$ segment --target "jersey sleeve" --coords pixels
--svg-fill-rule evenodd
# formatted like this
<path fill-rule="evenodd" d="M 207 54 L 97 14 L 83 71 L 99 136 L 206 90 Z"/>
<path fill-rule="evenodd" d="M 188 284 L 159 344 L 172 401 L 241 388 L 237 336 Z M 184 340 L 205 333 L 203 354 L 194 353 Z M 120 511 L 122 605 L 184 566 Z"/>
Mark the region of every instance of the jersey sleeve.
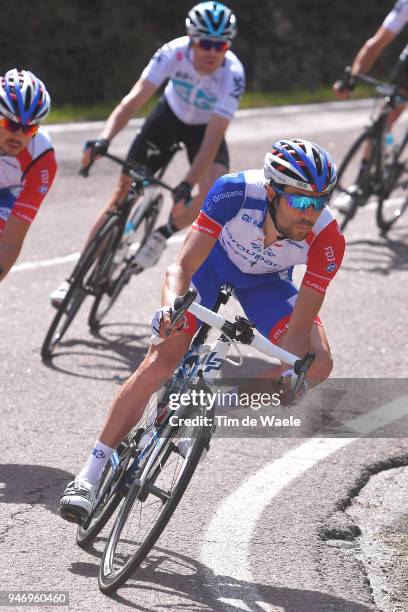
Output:
<path fill-rule="evenodd" d="M 12 210 L 12 215 L 25 221 L 30 224 L 34 219 L 43 200 L 47 194 L 54 180 L 57 168 L 57 165 L 53 149 L 48 149 L 43 154 L 36 158 L 32 164 L 28 167 L 23 180 L 23 187 L 17 198 Z"/>
<path fill-rule="evenodd" d="M 166 43 L 156 52 L 141 74 L 141 78 L 148 80 L 158 87 L 168 78 L 174 63 L 176 60 L 176 54 L 175 50 L 170 43 Z"/>
<path fill-rule="evenodd" d="M 398 34 L 408 22 L 408 0 L 398 0 L 395 5 L 391 11 L 387 16 L 384 21 L 382 25 L 387 29 L 396 34 Z"/>
<path fill-rule="evenodd" d="M 336 221 L 334 219 L 314 240 L 310 247 L 307 262 L 306 271 L 302 281 L 302 285 L 318 291 L 320 293 L 325 293 L 328 286 L 340 267 L 343 259 L 345 248 L 345 239 Z"/>
<path fill-rule="evenodd" d="M 235 113 L 239 105 L 242 94 L 243 95 L 245 88 L 245 73 L 241 64 L 237 62 L 229 72 L 224 90 L 224 95 L 218 100 L 213 112 L 226 118 L 231 119 Z"/>
<path fill-rule="evenodd" d="M 228 174 L 221 177 L 216 181 L 206 197 L 199 214 L 191 227 L 195 230 L 217 238 L 221 231 L 223 226 L 231 219 L 237 215 L 245 200 L 245 180 L 242 172 L 237 174 Z"/>

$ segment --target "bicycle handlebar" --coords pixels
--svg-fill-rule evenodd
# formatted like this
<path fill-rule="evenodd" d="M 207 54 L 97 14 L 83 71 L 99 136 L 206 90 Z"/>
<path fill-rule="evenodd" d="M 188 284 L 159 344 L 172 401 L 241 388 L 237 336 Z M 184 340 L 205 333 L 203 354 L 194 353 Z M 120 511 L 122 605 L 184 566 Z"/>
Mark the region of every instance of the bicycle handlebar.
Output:
<path fill-rule="evenodd" d="M 345 82 L 353 80 L 362 82 L 371 86 L 375 88 L 378 94 L 385 97 L 391 97 L 398 98 L 402 101 L 407 101 L 408 98 L 403 95 L 399 93 L 399 89 L 397 85 L 390 83 L 385 83 L 367 75 L 361 74 L 351 74 L 351 67 L 347 66 L 345 69 Z"/>
<path fill-rule="evenodd" d="M 268 356 L 275 358 L 292 366 L 294 370 L 302 383 L 309 368 L 315 357 L 314 353 L 307 353 L 302 359 L 276 345 L 255 330 L 253 336 L 248 343 L 260 352 Z M 175 309 L 172 315 L 172 327 L 176 323 L 187 310 L 205 323 L 221 331 L 225 328 L 227 320 L 218 314 L 194 302 L 197 295 L 197 291 L 189 289 L 184 296 L 177 298 L 174 305 Z M 165 339 L 153 335 L 150 342 L 155 345 L 160 344 Z"/>
<path fill-rule="evenodd" d="M 147 167 L 141 165 L 137 166 L 132 165 L 131 163 L 107 152 L 102 156 L 111 160 L 120 165 L 129 172 L 130 177 L 137 182 L 142 183 L 146 181 L 150 184 L 158 185 L 174 194 L 174 189 L 166 183 L 152 175 Z M 91 159 L 88 165 L 79 169 L 79 175 L 80 175 L 86 178 L 89 176 L 89 171 L 96 159 Z"/>

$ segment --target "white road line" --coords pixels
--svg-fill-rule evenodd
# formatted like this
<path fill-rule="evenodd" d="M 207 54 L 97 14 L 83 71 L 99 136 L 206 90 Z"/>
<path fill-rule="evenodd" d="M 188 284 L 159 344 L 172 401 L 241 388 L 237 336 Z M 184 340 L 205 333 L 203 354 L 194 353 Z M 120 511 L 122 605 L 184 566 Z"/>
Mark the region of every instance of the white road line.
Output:
<path fill-rule="evenodd" d="M 56 266 L 57 265 L 62 265 L 68 263 L 75 262 L 78 260 L 80 253 L 76 252 L 68 255 L 44 260 L 40 261 L 29 262 L 25 262 L 15 265 L 12 269 L 10 273 L 27 271 L 40 268 Z M 184 242 L 185 236 L 185 232 L 172 237 L 168 241 L 169 245 L 174 244 L 179 244 Z"/>
<path fill-rule="evenodd" d="M 204 542 L 200 554 L 200 562 L 208 569 L 206 578 L 211 582 L 221 598 L 227 597 L 230 587 L 236 593 L 240 588 L 229 585 L 228 578 L 245 582 L 245 604 L 262 600 L 261 595 L 250 584 L 253 580 L 249 564 L 249 547 L 252 535 L 258 521 L 264 510 L 278 494 L 294 480 L 322 460 L 352 442 L 353 438 L 324 439 L 320 438 L 310 440 L 294 448 L 272 463 L 268 464 L 252 476 L 222 502 L 210 523 L 203 538 Z"/>
<path fill-rule="evenodd" d="M 48 267 L 54 266 L 77 261 L 79 257 L 79 253 L 73 253 L 68 255 L 45 260 L 39 261 L 29 262 L 25 262 L 16 265 L 12 268 L 11 273 L 31 270 L 39 268 Z"/>
<path fill-rule="evenodd" d="M 275 116 L 282 114 L 288 115 L 293 114 L 328 111 L 343 110 L 352 111 L 371 108 L 373 102 L 372 99 L 366 99 L 341 102 L 337 101 L 299 105 L 275 106 L 263 108 L 257 108 L 238 110 L 235 115 L 236 119 L 243 119 L 260 116 L 271 115 Z M 51 133 L 78 132 L 94 130 L 99 130 L 105 125 L 105 121 L 88 121 L 86 122 L 76 122 L 57 124 L 44 124 L 45 129 Z M 130 120 L 128 126 L 132 128 L 139 127 L 144 121 L 143 117 Z"/>
<path fill-rule="evenodd" d="M 244 589 L 246 601 L 239 604 L 252 604 L 263 599 L 252 584 L 253 580 L 249 563 L 249 548 L 253 532 L 261 515 L 274 498 L 278 496 L 282 490 L 322 460 L 353 442 L 357 438 L 313 438 L 289 451 L 273 462 L 268 464 L 248 479 L 224 500 L 218 508 L 204 535 L 200 555 L 200 561 L 206 568 L 207 579 L 211 582 L 220 602 L 227 599 L 232 589 L 235 593 L 240 590 L 229 583 L 228 578 L 246 583 Z M 352 419 L 345 423 L 346 427 L 367 434 L 406 415 L 408 411 L 407 405 L 408 396 L 384 405 L 364 416 Z"/>

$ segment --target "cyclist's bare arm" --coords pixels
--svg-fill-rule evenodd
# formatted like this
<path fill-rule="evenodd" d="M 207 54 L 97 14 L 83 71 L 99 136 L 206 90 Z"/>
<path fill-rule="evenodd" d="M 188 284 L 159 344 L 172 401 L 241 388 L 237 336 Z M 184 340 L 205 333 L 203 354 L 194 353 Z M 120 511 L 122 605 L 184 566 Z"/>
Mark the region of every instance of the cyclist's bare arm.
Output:
<path fill-rule="evenodd" d="M 27 222 L 16 217 L 11 216 L 8 220 L 3 233 L 0 239 L 0 281 L 3 280 L 16 261 L 21 250 L 25 237 L 30 226 Z"/>
<path fill-rule="evenodd" d="M 128 94 L 124 97 L 117 107 L 113 110 L 106 123 L 101 133 L 100 137 L 111 141 L 121 129 L 126 126 L 128 122 L 136 113 L 152 96 L 157 89 L 156 85 L 146 79 L 139 79 Z"/>
<path fill-rule="evenodd" d="M 323 303 L 325 294 L 317 291 L 306 286 L 301 285 L 299 292 L 289 323 L 287 332 L 284 335 L 280 346 L 285 349 L 295 354 L 302 355 L 311 350 L 311 334 L 313 327 L 313 323 L 319 312 Z M 283 368 L 289 369 L 291 367 L 283 363 Z"/>
<path fill-rule="evenodd" d="M 99 137 L 101 139 L 105 139 L 110 142 L 127 124 L 129 121 L 137 112 L 152 96 L 157 89 L 156 85 L 146 79 L 139 79 L 135 84 L 131 90 L 122 100 L 112 112 L 108 118 Z M 89 164 L 91 153 L 90 149 L 85 149 L 81 165 L 86 166 Z"/>
<path fill-rule="evenodd" d="M 214 245 L 217 239 L 192 229 L 190 229 L 176 262 L 169 267 L 166 273 L 165 281 L 162 290 L 162 294 L 161 301 L 163 306 L 168 305 L 173 305 L 176 297 L 184 294 L 189 287 L 192 277 L 208 256 Z M 170 316 L 164 317 L 164 332 L 168 331 L 170 327 Z M 177 333 L 175 330 L 171 333 Z"/>
<path fill-rule="evenodd" d="M 366 41 L 357 54 L 353 62 L 351 73 L 354 74 L 365 74 L 369 72 L 379 57 L 386 48 L 396 37 L 396 33 L 382 26 L 381 26 L 373 36 Z M 337 80 L 333 87 L 336 97 L 340 99 L 344 99 L 348 98 L 350 94 L 349 90 L 341 88 L 341 82 Z"/>

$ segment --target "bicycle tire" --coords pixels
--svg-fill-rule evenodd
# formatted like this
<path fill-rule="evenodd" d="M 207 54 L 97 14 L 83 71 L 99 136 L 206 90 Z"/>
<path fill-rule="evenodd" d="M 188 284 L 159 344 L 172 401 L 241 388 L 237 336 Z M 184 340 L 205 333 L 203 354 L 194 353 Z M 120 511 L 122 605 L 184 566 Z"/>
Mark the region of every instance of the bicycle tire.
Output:
<path fill-rule="evenodd" d="M 76 542 L 81 548 L 85 548 L 93 541 L 109 520 L 118 506 L 122 498 L 119 485 L 131 458 L 134 454 L 133 449 L 137 430 L 132 430 L 132 432 L 127 436 L 122 444 L 118 447 L 117 451 L 119 458 L 119 463 L 118 468 L 114 469 L 111 462 L 107 464 L 101 478 L 101 483 L 97 495 L 95 504 L 91 516 L 84 525 L 79 525 L 77 531 Z"/>
<path fill-rule="evenodd" d="M 185 458 L 171 494 L 166 501 L 161 500 L 163 504 L 157 518 L 140 543 L 135 543 L 137 549 L 119 569 L 115 570 L 114 566 L 118 543 L 128 520 L 132 514 L 133 506 L 138 502 L 142 504 L 153 494 L 151 490 L 157 481 L 157 470 L 164 471 L 172 452 L 174 433 L 170 433 L 163 443 L 163 452 L 158 454 L 151 466 L 149 475 L 142 489 L 138 488 L 136 483 L 133 484 L 118 513 L 102 557 L 99 574 L 99 587 L 102 592 L 108 594 L 113 592 L 123 585 L 141 564 L 153 547 L 168 523 L 179 503 L 194 473 L 203 452 L 208 446 L 212 433 L 211 426 L 205 425 L 201 428 L 200 436 L 194 437 L 191 447 Z M 214 415 L 214 408 L 207 410 L 201 407 L 211 420 Z M 126 544 L 132 543 L 127 536 L 122 541 Z M 123 560 L 123 552 L 118 552 L 118 558 Z M 146 497 L 146 488 L 149 492 Z M 167 457 L 163 462 L 163 456 Z"/>
<path fill-rule="evenodd" d="M 362 157 L 362 148 L 369 142 L 373 142 L 373 134 L 369 129 L 361 134 L 351 146 L 339 167 L 338 174 L 338 178 L 333 197 L 333 202 L 335 210 L 340 217 L 340 226 L 343 231 L 348 224 L 354 217 L 359 207 L 363 206 L 367 201 L 371 194 L 371 184 L 370 175 L 372 175 L 372 170 L 378 156 L 377 146 L 374 146 L 362 173 L 359 173 L 357 182 L 355 178 L 358 173 Z M 344 207 L 342 210 L 342 202 L 344 202 Z"/>
<path fill-rule="evenodd" d="M 119 240 L 114 253 L 109 253 L 110 261 L 105 267 L 105 273 L 107 277 L 107 281 L 103 290 L 96 295 L 88 319 L 88 325 L 92 331 L 98 330 L 102 321 L 109 312 L 133 274 L 132 265 L 132 259 L 128 257 L 127 253 L 126 244 L 135 240 L 135 237 L 138 231 L 144 223 L 144 227 L 142 230 L 143 236 L 140 241 L 140 247 L 142 246 L 154 227 L 162 205 L 163 196 L 160 193 L 145 203 L 140 204 L 142 213 L 138 215 L 139 205 L 130 220 L 134 227 L 130 235 L 125 238 L 126 242 L 122 257 L 115 262 L 114 260 L 115 254 L 120 248 Z M 117 274 L 115 279 L 115 270 Z"/>
<path fill-rule="evenodd" d="M 99 251 L 101 244 L 108 238 L 110 233 L 117 230 L 120 221 L 118 215 L 111 215 L 98 232 L 76 265 L 75 270 L 70 282 L 70 286 L 64 299 L 58 309 L 52 321 L 48 330 L 41 349 L 41 356 L 44 361 L 50 360 L 55 348 L 62 339 L 75 317 L 87 295 L 90 293 L 90 287 L 92 284 L 92 274 L 94 270 L 94 266 L 100 256 L 104 256 Z M 61 329 L 58 327 L 62 321 Z M 65 314 L 66 319 L 62 320 Z"/>
<path fill-rule="evenodd" d="M 384 233 L 388 231 L 402 216 L 408 207 L 408 195 L 407 191 L 408 183 L 408 157 L 406 147 L 408 139 L 408 131 L 405 137 L 397 149 L 396 153 L 392 159 L 392 163 L 385 165 L 384 169 L 383 188 L 378 199 L 378 204 L 376 214 L 376 219 L 379 229 Z M 405 152 L 405 159 L 402 158 Z"/>

